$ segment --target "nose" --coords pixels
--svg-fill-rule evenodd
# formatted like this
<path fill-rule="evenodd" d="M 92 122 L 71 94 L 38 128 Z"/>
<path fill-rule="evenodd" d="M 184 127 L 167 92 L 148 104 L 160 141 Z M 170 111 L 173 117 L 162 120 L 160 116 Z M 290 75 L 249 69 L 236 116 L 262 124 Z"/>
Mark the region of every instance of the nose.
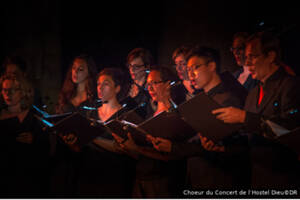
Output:
<path fill-rule="evenodd" d="M 188 76 L 190 80 L 193 80 L 195 76 L 194 72 L 190 70 L 188 70 Z"/>
<path fill-rule="evenodd" d="M 248 67 L 252 66 L 253 64 L 251 59 L 249 58 L 251 57 L 245 56 L 245 66 Z"/>
<path fill-rule="evenodd" d="M 10 96 L 12 94 L 12 90 L 10 89 L 2 89 L 3 95 L 8 96 Z"/>

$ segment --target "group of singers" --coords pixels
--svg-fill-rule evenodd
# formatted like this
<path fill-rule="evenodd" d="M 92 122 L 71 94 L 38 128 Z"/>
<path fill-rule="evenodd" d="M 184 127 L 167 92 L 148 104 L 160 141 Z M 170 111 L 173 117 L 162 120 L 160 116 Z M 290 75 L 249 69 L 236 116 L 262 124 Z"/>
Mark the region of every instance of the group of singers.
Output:
<path fill-rule="evenodd" d="M 32 106 L 40 104 L 39 94 L 28 80 L 24 63 L 12 57 L 4 63 L 5 71 L 1 77 L 1 95 L 3 104 L 0 115 L 1 132 L 0 149 L 1 166 L 0 171 L 0 197 L 62 197 L 167 198 L 182 197 L 184 189 L 202 190 L 207 189 L 295 189 L 299 188 L 300 163 L 297 152 L 285 144 L 280 143 L 276 134 L 265 122 L 269 120 L 291 131 L 299 127 L 300 116 L 298 111 L 300 102 L 299 79 L 290 67 L 284 65 L 280 59 L 280 46 L 278 38 L 268 32 L 260 32 L 249 35 L 241 32 L 234 35 L 231 50 L 240 69 L 231 75 L 221 72 L 220 54 L 216 49 L 198 46 L 183 46 L 175 50 L 172 56 L 176 69 L 154 64 L 151 54 L 146 48 L 135 48 L 127 56 L 128 77 L 125 68 L 103 68 L 97 75 L 97 68 L 91 56 L 83 55 L 74 58 L 65 78 L 59 97 L 55 113 L 78 112 L 87 117 L 103 122 L 107 122 L 137 108 L 141 108 L 141 117 L 145 120 L 171 110 L 174 106 L 189 100 L 199 93 L 206 94 L 223 107 L 212 111 L 217 119 L 230 124 L 243 124 L 242 128 L 216 143 L 206 137 L 200 132 L 183 141 L 179 141 L 146 135 L 152 147 L 138 145 L 129 132 L 126 139 L 115 134 L 104 132 L 84 146 L 78 146 L 78 136 L 71 132 L 67 134 L 55 133 L 45 129 Z M 102 103 L 94 109 L 83 109 L 95 106 L 96 99 L 101 99 Z"/>

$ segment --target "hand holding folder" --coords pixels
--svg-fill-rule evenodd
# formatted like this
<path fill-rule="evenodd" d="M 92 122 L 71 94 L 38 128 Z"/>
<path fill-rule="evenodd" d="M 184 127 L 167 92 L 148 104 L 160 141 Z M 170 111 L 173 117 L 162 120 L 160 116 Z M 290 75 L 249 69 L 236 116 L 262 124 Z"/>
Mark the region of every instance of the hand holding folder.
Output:
<path fill-rule="evenodd" d="M 78 144 L 80 147 L 90 142 L 95 138 L 101 135 L 105 130 L 106 132 L 106 127 L 103 125 L 92 120 L 88 119 L 79 113 L 77 112 L 73 114 L 56 123 L 50 130 L 55 131 L 62 134 L 63 135 L 69 134 L 71 133 L 76 135 Z"/>
<path fill-rule="evenodd" d="M 178 112 L 183 118 L 186 122 L 188 124 L 197 132 L 199 132 L 204 136 L 216 143 L 241 128 L 241 124 L 228 124 L 215 118 L 217 117 L 212 114 L 212 110 L 218 109 L 223 107 L 220 105 L 204 93 L 200 93 L 188 101 L 185 102 L 178 106 Z"/>
<path fill-rule="evenodd" d="M 110 130 L 112 132 L 116 134 L 125 139 L 127 139 L 127 133 L 130 132 L 134 140 L 138 145 L 147 146 L 152 146 L 151 142 L 147 138 L 148 134 L 155 137 L 160 137 L 168 139 L 174 141 L 183 141 L 188 139 L 194 135 L 195 131 L 175 112 L 163 112 L 158 115 L 147 120 L 137 125 L 132 123 L 125 120 L 119 120 L 117 119 L 105 124 Z"/>

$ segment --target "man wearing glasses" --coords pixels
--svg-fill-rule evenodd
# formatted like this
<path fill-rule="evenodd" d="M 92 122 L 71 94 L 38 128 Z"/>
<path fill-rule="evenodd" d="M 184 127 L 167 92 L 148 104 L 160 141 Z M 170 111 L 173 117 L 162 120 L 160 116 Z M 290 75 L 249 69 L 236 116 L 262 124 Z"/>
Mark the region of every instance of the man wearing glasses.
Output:
<path fill-rule="evenodd" d="M 233 73 L 234 77 L 240 82 L 240 84 L 244 86 L 248 91 L 255 87 L 258 82 L 256 81 L 258 80 L 253 79 L 248 68 L 245 64 L 245 44 L 246 40 L 249 36 L 248 33 L 244 32 L 239 32 L 234 35 L 233 40 L 232 46 L 230 49 L 234 56 L 236 63 L 240 68 L 241 69 L 239 69 Z"/>
<path fill-rule="evenodd" d="M 187 143 L 183 142 L 172 142 L 169 140 L 158 137 L 157 138 L 151 137 L 154 148 L 162 152 L 168 152 L 173 156 L 177 158 L 188 158 L 187 167 L 187 186 L 193 189 L 230 189 L 240 187 L 246 187 L 249 182 L 248 177 L 249 173 L 247 168 L 248 164 L 248 159 L 245 155 L 247 150 L 247 137 L 243 137 L 236 133 L 226 138 L 217 144 L 198 133 L 194 138 L 198 137 L 200 143 L 195 142 L 195 141 Z M 234 90 L 229 90 L 226 82 L 223 82 L 219 75 L 220 67 L 220 57 L 218 52 L 213 49 L 205 47 L 194 47 L 189 53 L 187 57 L 187 69 L 190 80 L 195 89 L 202 89 L 204 93 L 223 106 L 230 106 L 243 107 L 244 103 L 244 99 Z M 240 147 L 238 151 L 231 150 L 231 146 Z M 198 105 L 202 107 L 207 105 Z"/>
<path fill-rule="evenodd" d="M 175 67 L 179 78 L 181 79 L 182 83 L 186 89 L 187 91 L 186 98 L 187 100 L 191 98 L 193 95 L 195 91 L 189 79 L 187 69 L 187 63 L 185 58 L 189 51 L 191 47 L 186 45 L 184 45 L 174 50 L 172 57 L 174 64 L 175 62 Z"/>
<path fill-rule="evenodd" d="M 297 77 L 288 75 L 284 68 L 280 66 L 280 57 L 279 40 L 270 33 L 266 32 L 261 32 L 253 35 L 247 40 L 245 52 L 246 60 L 246 66 L 249 68 L 252 78 L 260 81 L 260 84 L 251 90 L 246 100 L 244 110 L 232 107 L 218 109 L 213 111 L 217 118 L 226 123 L 243 123 L 248 133 L 250 139 L 251 155 L 252 179 L 251 188 L 262 188 L 286 189 L 291 188 L 296 185 L 298 180 L 297 159 L 297 155 L 288 148 L 280 144 L 277 139 L 278 135 L 274 132 L 270 130 L 264 121 L 269 120 L 278 124 L 286 129 L 291 130 L 299 126 L 300 117 L 299 113 L 300 103 L 299 78 Z"/>
<path fill-rule="evenodd" d="M 154 105 L 150 103 L 150 97 L 146 89 L 146 81 L 150 66 L 153 65 L 153 58 L 149 50 L 142 48 L 135 48 L 128 54 L 127 59 L 127 65 L 132 81 L 131 87 L 128 96 L 129 96 L 134 99 L 134 100 L 138 106 L 144 103 L 145 103 L 144 109 L 145 108 L 144 116 L 145 118 L 150 114 L 152 113 L 154 109 L 153 110 Z"/>

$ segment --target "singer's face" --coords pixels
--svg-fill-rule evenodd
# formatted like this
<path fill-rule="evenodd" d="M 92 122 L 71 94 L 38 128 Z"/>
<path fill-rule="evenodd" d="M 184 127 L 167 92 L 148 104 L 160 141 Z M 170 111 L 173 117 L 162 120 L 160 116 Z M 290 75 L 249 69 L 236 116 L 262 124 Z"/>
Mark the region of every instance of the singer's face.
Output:
<path fill-rule="evenodd" d="M 115 83 L 110 76 L 106 75 L 101 75 L 98 79 L 97 84 L 97 88 L 98 98 L 100 98 L 104 101 L 108 101 L 114 98 L 116 98 L 117 93 L 120 91 L 120 86 L 116 86 Z"/>
<path fill-rule="evenodd" d="M 236 61 L 237 65 L 240 66 L 244 66 L 245 62 L 245 42 L 243 38 L 235 38 L 232 45 L 232 52 Z"/>
<path fill-rule="evenodd" d="M 174 61 L 176 66 L 176 70 L 178 75 L 181 80 L 188 80 L 188 76 L 187 72 L 186 61 L 183 55 L 178 55 L 175 59 Z"/>
<path fill-rule="evenodd" d="M 205 59 L 200 57 L 194 56 L 188 60 L 187 66 L 189 78 L 191 82 L 192 85 L 197 89 L 205 89 L 205 87 L 209 84 L 212 79 L 212 75 L 213 75 L 211 67 L 209 65 Z"/>
<path fill-rule="evenodd" d="M 153 100 L 157 102 L 164 101 L 169 98 L 170 92 L 169 82 L 162 82 L 162 80 L 160 76 L 160 72 L 154 70 L 150 72 L 147 79 L 147 84 L 149 93 L 152 99 Z"/>
<path fill-rule="evenodd" d="M 16 82 L 12 80 L 4 80 L 2 84 L 2 95 L 5 102 L 7 106 L 13 106 L 18 104 L 19 103 L 20 103 L 22 96 L 20 88 Z"/>
<path fill-rule="evenodd" d="M 263 81 L 268 74 L 268 66 L 273 62 L 268 57 L 264 56 L 264 55 L 261 50 L 261 45 L 259 41 L 260 40 L 255 40 L 246 45 L 246 49 L 245 53 L 246 57 L 246 61 L 245 63 L 248 68 L 253 79 L 257 79 L 258 80 Z"/>
<path fill-rule="evenodd" d="M 146 70 L 145 72 L 146 68 L 145 65 L 143 61 L 140 57 L 138 57 L 134 59 L 129 63 L 129 70 L 131 77 L 133 81 L 137 82 L 143 78 L 147 77 L 146 76 Z"/>
<path fill-rule="evenodd" d="M 88 68 L 87 63 L 83 60 L 78 58 L 74 60 L 72 67 L 72 81 L 77 84 L 82 82 L 86 80 L 87 80 L 88 74 Z"/>

